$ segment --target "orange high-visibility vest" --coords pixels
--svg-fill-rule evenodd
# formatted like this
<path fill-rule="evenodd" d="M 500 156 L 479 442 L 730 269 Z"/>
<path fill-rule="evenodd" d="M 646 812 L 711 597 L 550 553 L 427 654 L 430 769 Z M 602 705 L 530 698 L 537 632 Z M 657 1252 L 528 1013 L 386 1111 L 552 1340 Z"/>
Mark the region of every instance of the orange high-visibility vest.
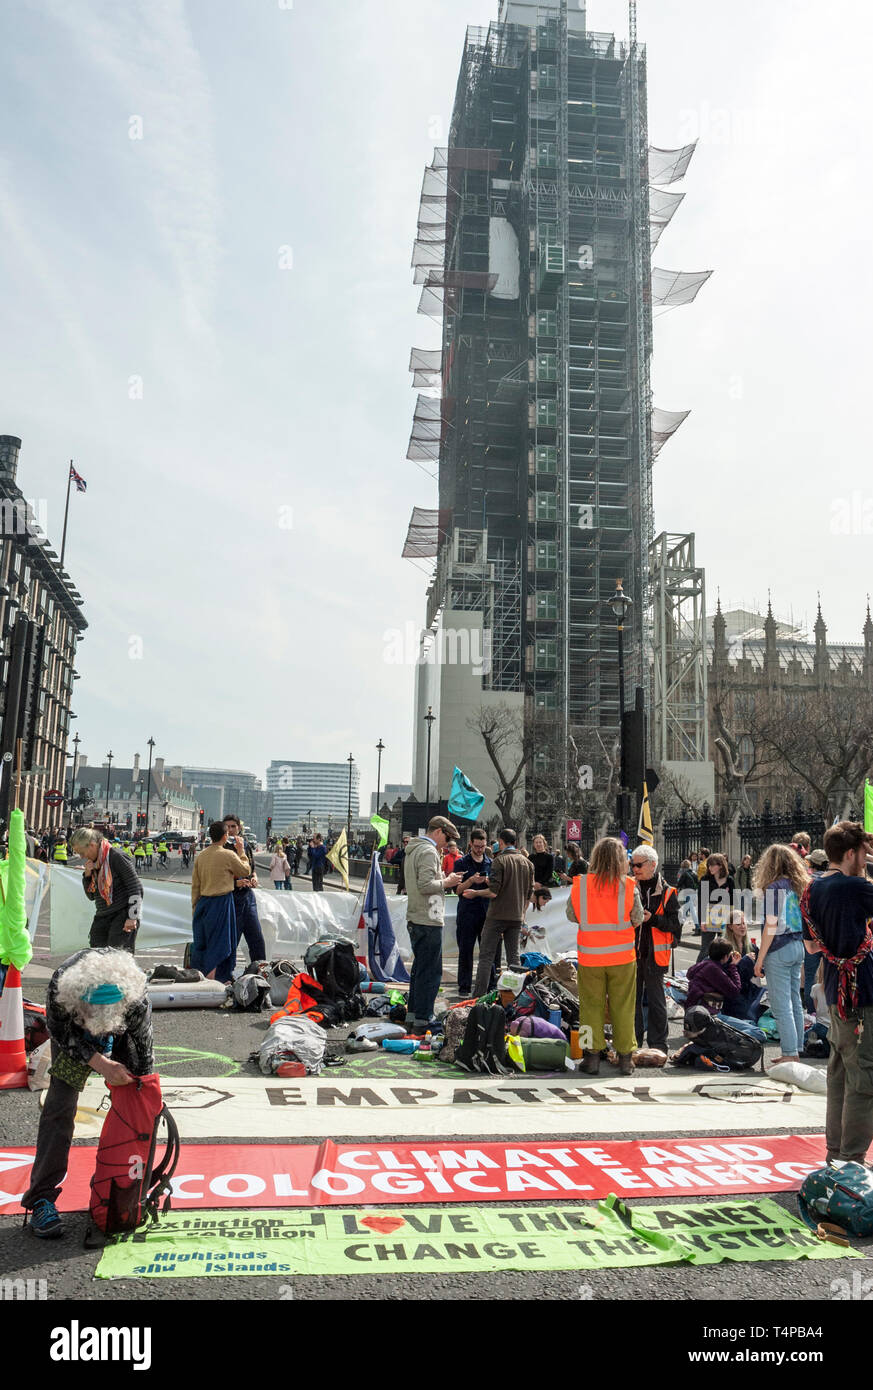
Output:
<path fill-rule="evenodd" d="M 665 931 L 654 925 L 654 918 L 664 915 L 665 904 L 670 900 L 671 895 L 676 896 L 678 891 L 673 887 L 665 885 L 665 889 L 658 907 L 652 915 L 652 927 L 651 931 L 655 964 L 664 968 L 670 965 L 672 949 L 675 943 L 672 933 Z"/>
<path fill-rule="evenodd" d="M 635 883 L 629 879 L 624 879 L 623 900 L 621 896 L 621 882 L 605 882 L 590 874 L 574 876 L 572 883 L 571 899 L 578 918 L 577 947 L 579 966 L 616 966 L 635 962 L 635 931 L 630 919 L 634 901 Z"/>

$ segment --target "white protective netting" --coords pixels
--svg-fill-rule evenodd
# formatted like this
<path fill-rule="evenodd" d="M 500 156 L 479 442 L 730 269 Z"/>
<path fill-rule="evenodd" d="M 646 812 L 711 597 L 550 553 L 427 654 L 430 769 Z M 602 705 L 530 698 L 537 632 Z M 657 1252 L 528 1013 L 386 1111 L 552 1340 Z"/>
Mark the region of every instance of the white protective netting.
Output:
<path fill-rule="evenodd" d="M 648 150 L 649 181 L 655 185 L 669 185 L 684 178 L 697 146 L 697 140 L 678 149 L 666 150 L 651 145 Z"/>
<path fill-rule="evenodd" d="M 652 429 L 653 454 L 656 458 L 665 444 L 679 428 L 690 413 L 690 410 L 680 411 L 668 411 L 655 406 L 652 411 L 651 421 Z"/>
<path fill-rule="evenodd" d="M 412 512 L 402 553 L 402 558 L 433 558 L 437 556 L 439 546 L 440 514 L 438 510 L 415 507 Z"/>
<path fill-rule="evenodd" d="M 693 302 L 701 288 L 712 275 L 712 270 L 700 272 L 676 272 L 660 268 L 653 267 L 651 272 L 652 282 L 652 304 L 658 306 L 675 307 Z"/>
<path fill-rule="evenodd" d="M 441 381 L 441 374 L 442 354 L 440 349 L 426 350 L 412 348 L 410 356 L 409 370 L 413 375 L 412 385 L 416 389 L 434 389 L 439 388 Z"/>

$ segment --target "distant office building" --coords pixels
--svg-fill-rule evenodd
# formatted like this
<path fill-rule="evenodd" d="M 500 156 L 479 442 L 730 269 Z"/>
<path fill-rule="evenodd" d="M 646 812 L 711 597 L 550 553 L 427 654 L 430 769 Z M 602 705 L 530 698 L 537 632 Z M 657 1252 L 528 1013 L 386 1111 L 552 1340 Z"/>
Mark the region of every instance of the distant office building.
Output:
<path fill-rule="evenodd" d="M 391 808 L 398 798 L 405 800 L 412 795 L 412 784 L 393 784 L 387 783 L 382 788 L 379 794 L 379 802 L 383 807 L 386 803 Z M 377 792 L 372 792 L 371 797 L 371 804 L 370 815 L 375 814 L 377 810 Z"/>
<path fill-rule="evenodd" d="M 328 827 L 328 816 L 335 822 L 344 824 L 348 813 L 349 799 L 349 763 L 302 762 L 273 760 L 267 770 L 267 787 L 273 798 L 273 826 L 277 833 L 310 821 L 318 817 L 318 829 L 325 833 Z M 359 816 L 360 774 L 356 764 L 352 764 L 351 799 L 351 812 L 353 820 Z"/>
<path fill-rule="evenodd" d="M 229 814 L 235 814 L 263 840 L 267 818 L 273 814 L 272 793 L 263 789 L 262 784 L 253 773 L 238 770 L 201 768 L 188 766 L 175 766 L 169 770 L 175 778 L 183 782 L 199 800 L 199 805 L 204 811 L 204 826 Z"/>

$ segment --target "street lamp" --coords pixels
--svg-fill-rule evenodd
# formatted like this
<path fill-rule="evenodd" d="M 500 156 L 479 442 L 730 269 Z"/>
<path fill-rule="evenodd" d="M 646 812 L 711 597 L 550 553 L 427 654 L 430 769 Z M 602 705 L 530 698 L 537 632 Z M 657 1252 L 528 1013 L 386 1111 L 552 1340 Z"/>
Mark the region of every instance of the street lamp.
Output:
<path fill-rule="evenodd" d="M 430 778 L 431 756 L 431 747 L 432 725 L 436 717 L 432 712 L 432 707 L 428 706 L 427 713 L 424 718 L 427 725 L 427 747 L 426 770 L 426 809 L 427 817 L 429 820 L 430 800 Z"/>
<path fill-rule="evenodd" d="M 306 831 L 307 835 L 311 836 L 313 832 L 312 831 L 312 809 L 310 809 L 307 814 L 307 822 Z"/>
<path fill-rule="evenodd" d="M 110 777 L 111 765 L 113 758 L 113 752 L 110 750 L 107 756 L 108 760 L 107 767 L 106 794 L 106 818 L 108 823 L 109 817 L 109 805 L 110 783 Z"/>
<path fill-rule="evenodd" d="M 624 726 L 624 625 L 633 601 L 623 591 L 622 580 L 618 579 L 616 587 L 616 593 L 607 601 L 617 621 L 618 649 L 618 668 L 620 775 L 620 787 L 617 804 L 619 829 L 626 830 L 627 810 L 626 767 L 626 756 Z"/>
<path fill-rule="evenodd" d="M 154 739 L 151 736 L 148 741 L 149 751 L 148 776 L 147 781 L 146 806 L 146 819 L 145 826 L 147 833 L 149 828 L 149 808 L 151 785 L 151 773 L 153 749 L 155 745 Z"/>
<path fill-rule="evenodd" d="M 78 769 L 78 762 L 79 758 L 78 751 L 79 744 L 81 740 L 77 732 L 72 741 L 74 746 L 74 756 L 70 786 L 70 801 L 71 823 L 72 821 L 72 804 L 75 797 L 75 785 Z"/>
<path fill-rule="evenodd" d="M 381 777 L 381 764 L 382 754 L 385 747 L 380 736 L 380 740 L 376 746 L 378 756 L 377 771 L 377 791 L 375 812 L 377 816 L 380 814 L 380 799 Z"/>
<path fill-rule="evenodd" d="M 353 756 L 351 752 L 347 760 L 349 764 L 348 801 L 347 828 L 347 847 L 350 852 L 351 838 L 351 810 L 352 788 L 352 772 L 354 761 Z"/>

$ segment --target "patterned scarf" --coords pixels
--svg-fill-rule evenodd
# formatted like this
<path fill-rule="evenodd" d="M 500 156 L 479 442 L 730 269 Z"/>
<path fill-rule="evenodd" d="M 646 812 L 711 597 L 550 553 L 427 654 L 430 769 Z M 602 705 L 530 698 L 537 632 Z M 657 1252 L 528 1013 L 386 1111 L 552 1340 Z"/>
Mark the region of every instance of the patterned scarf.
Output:
<path fill-rule="evenodd" d="M 111 847 L 109 840 L 104 839 L 101 843 L 98 859 L 97 888 L 107 906 L 111 906 L 112 898 L 113 879 L 108 857 Z"/>
<path fill-rule="evenodd" d="M 809 914 L 809 901 L 810 883 L 804 891 L 800 904 L 802 916 L 813 939 L 821 945 L 821 955 L 838 970 L 838 990 L 837 1009 L 839 1018 L 846 1021 L 850 1012 L 857 1009 L 859 996 L 857 976 L 858 965 L 873 951 L 873 919 L 867 919 L 865 926 L 865 936 L 853 957 L 841 958 L 836 956 L 822 943 Z"/>

